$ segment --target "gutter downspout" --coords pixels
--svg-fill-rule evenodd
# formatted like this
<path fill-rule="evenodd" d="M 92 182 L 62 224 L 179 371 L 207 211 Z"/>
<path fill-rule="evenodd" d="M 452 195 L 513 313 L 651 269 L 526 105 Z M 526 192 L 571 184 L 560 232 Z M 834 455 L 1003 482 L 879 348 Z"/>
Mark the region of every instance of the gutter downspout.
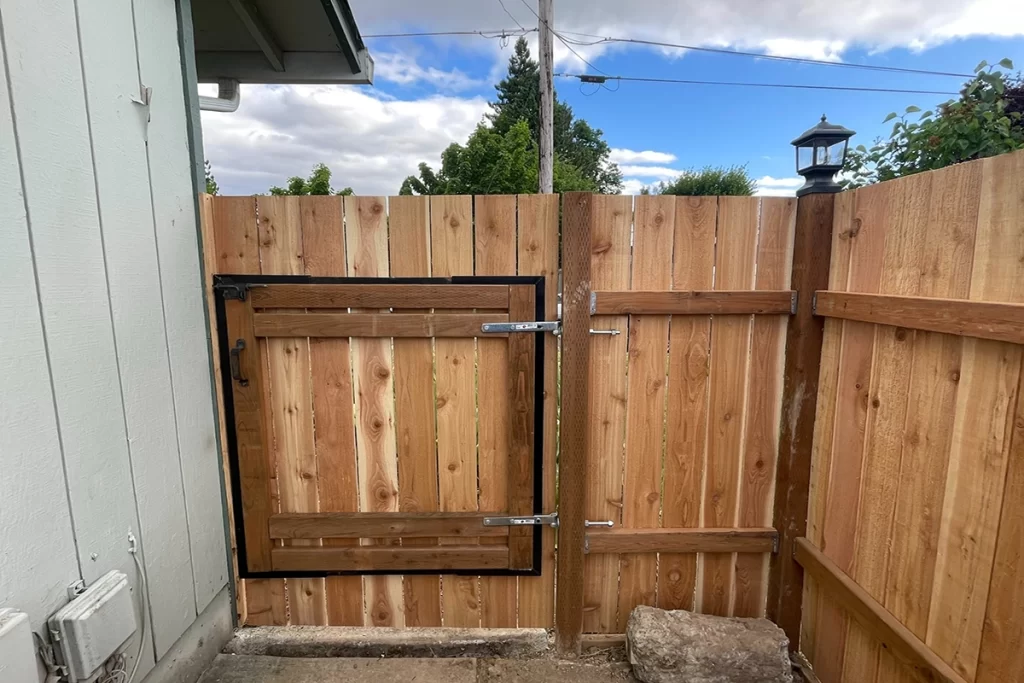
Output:
<path fill-rule="evenodd" d="M 236 111 L 240 102 L 240 92 L 239 81 L 232 79 L 222 79 L 218 81 L 218 97 L 205 96 L 199 95 L 199 108 L 203 111 L 210 111 L 228 113 Z"/>

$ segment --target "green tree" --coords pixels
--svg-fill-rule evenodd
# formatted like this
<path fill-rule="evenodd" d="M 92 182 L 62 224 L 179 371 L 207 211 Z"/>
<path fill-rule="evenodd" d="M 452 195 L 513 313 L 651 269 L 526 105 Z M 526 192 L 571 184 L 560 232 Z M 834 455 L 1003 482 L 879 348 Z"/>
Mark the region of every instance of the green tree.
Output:
<path fill-rule="evenodd" d="M 426 163 L 420 163 L 418 175 L 406 178 L 401 187 L 399 194 L 514 194 L 535 192 L 538 184 L 538 148 L 531 138 L 529 127 L 524 120 L 520 120 L 504 133 L 500 133 L 492 127 L 480 124 L 464 145 L 453 143 L 442 153 L 441 168 L 436 172 Z M 554 191 L 561 192 L 577 190 L 595 191 L 595 185 L 575 167 L 557 158 L 554 168 Z"/>
<path fill-rule="evenodd" d="M 212 195 L 217 195 L 219 192 L 219 187 L 212 172 L 212 168 L 210 163 L 207 159 L 204 163 L 206 193 Z"/>
<path fill-rule="evenodd" d="M 281 196 L 328 195 L 350 195 L 354 193 L 352 187 L 346 187 L 336 192 L 331 186 L 332 171 L 324 164 L 319 162 L 313 169 L 309 177 L 305 178 L 294 176 L 288 179 L 286 187 L 276 186 L 269 188 L 269 194 Z"/>
<path fill-rule="evenodd" d="M 1013 78 L 983 61 L 975 68 L 975 77 L 963 86 L 959 98 L 942 103 L 935 109 L 922 112 L 915 122 L 908 117 L 922 111 L 918 106 L 908 106 L 903 114 L 890 113 L 883 122 L 896 121 L 888 139 L 878 138 L 871 147 L 860 145 L 849 151 L 844 170 L 846 187 L 857 187 L 1024 148 L 1024 83 L 1019 74 Z M 998 66 L 1008 70 L 1014 67 L 1009 59 L 1003 59 Z"/>
<path fill-rule="evenodd" d="M 686 171 L 673 181 L 659 183 L 652 188 L 655 194 L 690 196 L 749 196 L 754 194 L 756 183 L 750 176 L 745 166 L 719 167 L 706 166 L 702 169 Z"/>
<path fill-rule="evenodd" d="M 442 155 L 441 169 L 436 173 L 425 163 L 420 163 L 418 176 L 409 176 L 402 185 L 401 193 L 436 194 L 465 192 L 467 187 L 484 188 L 475 193 L 507 192 L 500 187 L 516 186 L 519 193 L 536 192 L 538 187 L 537 150 L 539 123 L 539 70 L 537 62 L 531 59 L 525 38 L 517 41 L 505 77 L 495 86 L 496 97 L 486 118 L 489 125 L 478 126 L 465 145 L 451 145 Z M 611 193 L 621 191 L 622 177 L 616 165 L 609 161 L 610 149 L 603 137 L 603 132 L 590 126 L 585 120 L 574 118 L 571 108 L 555 98 L 553 128 L 555 156 L 553 185 L 555 192 L 578 190 Z M 528 173 L 504 184 L 494 179 L 508 176 L 504 169 L 495 169 L 494 160 L 480 157 L 474 151 L 501 146 L 508 155 L 514 150 L 532 165 Z M 525 123 L 527 135 L 525 139 L 517 131 L 520 123 Z M 526 170 L 517 168 L 517 174 Z"/>

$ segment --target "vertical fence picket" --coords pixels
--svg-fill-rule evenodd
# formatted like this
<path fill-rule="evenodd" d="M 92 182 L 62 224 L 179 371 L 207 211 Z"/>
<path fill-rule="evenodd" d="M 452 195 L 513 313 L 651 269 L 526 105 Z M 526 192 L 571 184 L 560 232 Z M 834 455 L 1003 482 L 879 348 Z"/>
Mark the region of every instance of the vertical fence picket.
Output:
<path fill-rule="evenodd" d="M 501 511 L 509 508 L 507 494 L 510 424 L 508 357 L 508 339 L 480 337 L 477 342 L 478 372 L 479 510 L 484 511 Z M 490 195 L 475 197 L 475 274 L 479 276 L 509 275 L 516 272 L 516 197 L 512 195 Z M 515 577 L 481 577 L 480 584 L 481 625 L 485 627 L 516 627 L 517 581 Z M 506 542 L 505 539 L 484 539 L 480 543 Z"/>
<path fill-rule="evenodd" d="M 668 528 L 692 528 L 700 526 L 701 489 L 706 459 L 710 330 L 710 316 L 676 316 L 671 318 L 664 493 L 662 526 Z M 674 290 L 708 290 L 712 289 L 718 199 L 714 197 L 677 198 L 675 228 L 672 286 Z M 658 606 L 666 609 L 693 609 L 697 575 L 697 554 L 662 553 L 659 558 Z"/>
<path fill-rule="evenodd" d="M 594 520 L 612 520 L 618 528 L 623 520 L 623 450 L 627 400 L 626 381 L 628 316 L 592 316 L 591 326 L 600 330 L 620 330 L 620 335 L 595 335 L 591 337 L 590 388 L 588 406 L 589 415 L 588 426 L 589 431 L 587 517 Z M 590 256 L 593 290 L 625 290 L 629 288 L 633 215 L 633 197 L 601 195 L 593 197 L 593 242 Z M 619 556 L 612 554 L 597 554 L 586 557 L 584 584 L 584 631 L 592 633 L 618 633 L 617 612 L 618 608 Z"/>
<path fill-rule="evenodd" d="M 653 315 L 632 315 L 629 322 L 624 492 L 623 497 L 623 528 L 657 528 L 660 518 L 665 426 L 666 373 L 666 355 L 668 350 L 669 316 Z M 671 258 L 675 216 L 675 196 L 637 196 L 634 218 L 631 290 L 667 290 L 671 288 L 672 268 Z M 638 605 L 654 605 L 657 597 L 657 555 L 653 553 L 634 553 L 620 556 L 618 616 L 618 632 L 624 632 L 630 612 Z"/>
<path fill-rule="evenodd" d="M 438 511 L 433 348 L 432 339 L 394 339 L 397 444 L 398 448 L 399 510 L 412 512 Z M 427 277 L 431 275 L 429 197 L 389 197 L 389 238 L 391 246 L 391 276 L 396 277 Z M 440 576 L 404 576 L 404 600 L 405 622 L 407 626 L 441 626 Z M 402 545 L 437 545 L 437 539 L 403 539 Z"/>
<path fill-rule="evenodd" d="M 559 251 L 559 195 L 518 195 L 518 275 L 541 275 L 545 277 L 545 311 L 547 320 L 556 320 L 557 314 Z M 555 570 L 554 529 L 547 527 L 542 530 L 541 577 L 519 577 L 518 622 L 519 627 L 551 628 L 554 624 L 554 580 Z M 558 388 L 558 338 L 545 334 L 543 406 L 537 406 L 536 410 L 543 410 L 543 511 L 548 512 L 556 511 L 556 463 Z"/>
<path fill-rule="evenodd" d="M 355 393 L 357 461 L 361 511 L 386 512 L 398 511 L 399 501 L 397 450 L 394 417 L 394 375 L 391 340 L 386 338 L 354 338 L 351 343 Z M 345 201 L 346 231 L 350 275 L 356 277 L 387 277 L 389 273 L 387 218 L 384 197 L 347 197 Z M 364 582 L 366 611 L 365 624 L 375 626 L 404 626 L 402 576 L 366 576 Z"/>
<path fill-rule="evenodd" d="M 350 344 L 348 338 L 311 338 L 309 343 L 314 415 L 314 433 L 317 458 L 317 477 L 320 499 L 320 510 L 326 512 L 358 512 L 358 486 L 354 434 L 352 377 L 350 359 Z M 306 274 L 313 276 L 346 277 L 347 263 L 343 219 L 343 201 L 340 197 L 310 196 L 301 198 L 300 206 L 303 235 L 303 250 Z M 356 626 L 363 624 L 363 588 L 361 576 L 332 576 L 325 579 L 327 623 L 331 625 Z M 324 546 L 345 546 L 358 545 L 358 541 L 349 539 L 324 539 Z"/>
<path fill-rule="evenodd" d="M 442 511 L 474 511 L 478 509 L 477 480 L 475 345 L 473 339 L 436 339 L 435 344 L 437 411 L 437 444 L 440 503 Z M 444 196 L 431 199 L 431 246 L 433 275 L 437 277 L 473 275 L 473 241 L 472 196 Z M 477 577 L 444 575 L 442 579 L 443 617 L 445 626 L 476 627 L 480 625 L 479 582 Z"/>

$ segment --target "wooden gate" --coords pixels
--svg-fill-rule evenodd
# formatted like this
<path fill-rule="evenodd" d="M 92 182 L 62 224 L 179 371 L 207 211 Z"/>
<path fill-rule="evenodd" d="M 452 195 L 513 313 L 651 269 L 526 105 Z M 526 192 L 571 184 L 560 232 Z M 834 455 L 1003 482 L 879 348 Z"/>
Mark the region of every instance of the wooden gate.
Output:
<path fill-rule="evenodd" d="M 530 517 L 544 513 L 534 484 L 541 482 L 541 460 L 534 445 L 543 442 L 543 424 L 535 407 L 543 402 L 534 389 L 543 387 L 543 332 L 526 331 L 543 318 L 543 278 L 380 279 L 218 275 L 215 280 L 225 403 L 229 425 L 228 448 L 234 484 L 240 573 L 247 578 L 355 573 L 365 574 L 454 572 L 464 574 L 540 573 L 540 527 Z M 433 397 L 430 353 L 391 369 L 392 339 L 400 345 L 417 339 L 420 351 L 431 351 L 430 340 L 471 340 L 482 336 L 504 338 L 507 366 L 501 382 L 481 388 L 494 412 L 495 438 L 505 442 L 494 468 L 503 472 L 505 492 L 490 499 L 480 511 L 396 511 L 394 480 L 432 481 L 435 446 L 427 436 L 432 414 L 416 415 L 406 429 L 421 436 L 408 439 L 404 472 L 397 457 L 398 444 L 387 436 L 387 401 L 392 395 Z M 269 368 L 284 388 L 306 373 L 303 349 L 330 349 L 338 339 L 357 344 L 360 362 L 355 371 L 355 432 L 367 447 L 356 468 L 370 484 L 359 511 L 276 511 L 272 500 L 270 448 L 273 416 L 262 403 L 265 380 L 259 346 L 278 351 Z M 315 462 L 306 462 L 308 443 L 296 438 L 278 438 L 277 447 L 281 461 L 301 463 L 300 479 L 316 479 Z M 456 449 L 437 450 L 437 465 L 455 474 L 476 465 Z M 304 417 L 301 402 L 286 401 L 284 419 L 293 424 Z M 349 409 L 350 396 L 336 395 L 321 408 L 334 413 Z M 464 358 L 442 345 L 443 362 L 458 366 Z M 350 539 L 340 547 L 333 539 Z M 487 482 L 490 490 L 503 482 Z M 359 545 L 359 538 L 375 544 Z M 330 378 L 313 376 L 314 382 Z"/>
<path fill-rule="evenodd" d="M 572 633 L 623 633 L 632 608 L 640 604 L 734 616 L 764 616 L 770 555 L 777 546 L 777 531 L 772 527 L 787 323 L 796 306 L 796 293 L 790 290 L 796 211 L 793 198 L 637 196 L 566 195 L 563 254 L 562 471 L 586 470 L 584 490 L 576 478 L 560 477 L 559 597 L 559 627 L 566 635 L 565 648 L 573 649 Z M 580 526 L 582 554 L 573 561 L 568 528 Z M 572 624 L 574 604 L 582 604 L 582 618 Z M 611 529 L 595 524 L 609 520 Z"/>
<path fill-rule="evenodd" d="M 297 283 L 248 288 L 246 300 L 225 300 L 211 289 L 211 311 L 221 298 L 226 325 L 238 317 L 225 345 L 214 354 L 223 391 L 243 392 L 251 419 L 222 419 L 222 428 L 241 422 L 237 432 L 262 443 L 265 460 L 248 457 L 253 477 L 235 477 L 232 507 L 240 507 L 233 543 L 238 559 L 240 623 L 252 625 L 316 624 L 384 626 L 551 627 L 554 613 L 554 529 L 526 530 L 482 526 L 483 513 L 553 512 L 557 337 L 547 333 L 536 346 L 536 335 L 480 336 L 480 323 L 512 319 L 555 319 L 558 257 L 558 196 L 470 197 L 203 197 L 206 272 L 244 276 L 257 285 L 256 276 L 331 278 L 416 278 L 418 283 L 374 281 L 354 299 L 353 280 Z M 246 388 L 230 378 L 231 353 L 240 338 L 236 374 L 250 381 Z M 543 384 L 526 369 L 543 369 Z M 534 471 L 534 447 L 544 464 Z M 528 442 L 532 410 L 534 442 Z"/>

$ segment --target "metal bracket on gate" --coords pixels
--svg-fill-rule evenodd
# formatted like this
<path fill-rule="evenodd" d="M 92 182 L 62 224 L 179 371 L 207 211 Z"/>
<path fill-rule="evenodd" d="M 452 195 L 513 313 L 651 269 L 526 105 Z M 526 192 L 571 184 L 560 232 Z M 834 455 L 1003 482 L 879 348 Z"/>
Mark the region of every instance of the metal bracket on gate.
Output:
<path fill-rule="evenodd" d="M 248 283 L 239 283 L 234 281 L 229 278 L 219 278 L 214 285 L 214 290 L 220 293 L 224 300 L 231 300 L 246 301 L 248 290 L 254 287 L 266 287 L 267 285 L 254 284 Z"/>
<path fill-rule="evenodd" d="M 527 516 L 505 516 L 485 517 L 483 520 L 483 526 L 521 526 L 534 525 L 549 526 L 557 528 L 559 526 L 558 513 L 551 513 L 549 514 Z"/>
<path fill-rule="evenodd" d="M 541 332 L 550 332 L 557 336 L 561 333 L 561 325 L 559 321 L 536 321 L 532 322 L 487 323 L 481 325 L 481 331 L 485 333 L 503 333 L 522 332 L 526 333 Z"/>

